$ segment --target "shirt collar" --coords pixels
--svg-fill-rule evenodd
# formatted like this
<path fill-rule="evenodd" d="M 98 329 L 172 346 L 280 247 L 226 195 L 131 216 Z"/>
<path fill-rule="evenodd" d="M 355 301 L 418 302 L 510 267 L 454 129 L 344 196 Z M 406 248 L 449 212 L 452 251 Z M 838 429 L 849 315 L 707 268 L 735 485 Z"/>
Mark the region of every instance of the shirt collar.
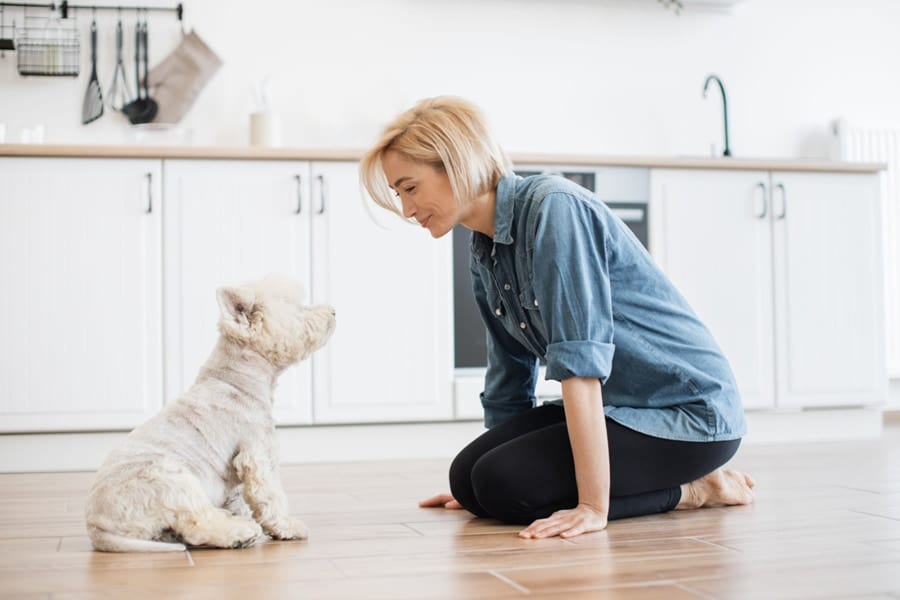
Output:
<path fill-rule="evenodd" d="M 496 190 L 495 204 L 494 233 L 493 240 L 478 232 L 473 232 L 471 251 L 479 256 L 486 254 L 493 244 L 501 244 L 508 245 L 513 243 L 512 231 L 514 212 L 514 204 L 516 185 L 519 176 L 511 173 L 498 183 Z"/>

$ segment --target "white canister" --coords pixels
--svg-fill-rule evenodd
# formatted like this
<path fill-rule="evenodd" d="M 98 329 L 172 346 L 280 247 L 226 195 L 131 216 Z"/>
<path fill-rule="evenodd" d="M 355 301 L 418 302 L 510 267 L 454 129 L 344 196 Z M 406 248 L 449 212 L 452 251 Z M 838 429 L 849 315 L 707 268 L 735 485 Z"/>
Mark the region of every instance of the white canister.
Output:
<path fill-rule="evenodd" d="M 281 145 L 281 133 L 278 115 L 270 111 L 264 111 L 260 112 L 255 112 L 250 114 L 250 145 L 260 147 L 277 147 Z"/>

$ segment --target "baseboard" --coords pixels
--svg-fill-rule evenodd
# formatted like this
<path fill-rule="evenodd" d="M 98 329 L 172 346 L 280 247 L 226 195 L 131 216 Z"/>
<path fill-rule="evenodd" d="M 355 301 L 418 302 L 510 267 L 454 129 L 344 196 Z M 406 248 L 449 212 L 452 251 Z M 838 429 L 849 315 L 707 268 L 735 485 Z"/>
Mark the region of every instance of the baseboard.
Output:
<path fill-rule="evenodd" d="M 748 433 L 743 440 L 743 444 L 768 444 L 810 442 L 843 441 L 878 438 L 881 434 L 883 426 L 883 410 L 877 407 L 803 410 L 747 411 Z"/>
<path fill-rule="evenodd" d="M 278 428 L 282 463 L 314 463 L 437 458 L 450 458 L 484 430 L 481 420 L 423 423 L 291 427 Z M 874 408 L 795 411 L 751 411 L 747 413 L 749 432 L 744 440 L 744 444 L 763 444 L 853 440 L 879 437 L 882 429 L 882 411 Z M 0 472 L 88 471 L 97 469 L 111 449 L 126 436 L 126 432 L 100 432 L 92 433 L 0 434 Z"/>
<path fill-rule="evenodd" d="M 455 422 L 286 427 L 278 429 L 281 463 L 308 463 L 443 458 L 453 457 L 461 448 L 484 431 L 482 421 L 459 421 Z M 93 432 L 85 433 L 10 434 L 0 435 L 0 473 L 9 472 L 89 471 L 97 469 L 113 447 L 126 436 L 127 432 Z"/>

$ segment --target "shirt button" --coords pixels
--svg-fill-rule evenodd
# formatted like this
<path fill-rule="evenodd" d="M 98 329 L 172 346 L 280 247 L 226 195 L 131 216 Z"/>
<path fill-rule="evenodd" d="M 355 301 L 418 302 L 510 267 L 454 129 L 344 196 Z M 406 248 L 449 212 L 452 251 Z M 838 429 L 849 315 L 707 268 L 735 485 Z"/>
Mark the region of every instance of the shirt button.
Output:
<path fill-rule="evenodd" d="M 509 290 L 511 289 L 511 285 L 507 283 L 507 284 L 504 285 L 504 289 L 508 291 Z"/>
<path fill-rule="evenodd" d="M 538 301 L 536 298 L 534 301 L 534 306 L 537 307 L 538 305 Z"/>
<path fill-rule="evenodd" d="M 519 324 L 520 328 L 524 330 L 527 326 L 525 322 L 520 322 Z"/>
<path fill-rule="evenodd" d="M 494 311 L 497 316 L 502 316 L 502 309 L 498 307 Z"/>

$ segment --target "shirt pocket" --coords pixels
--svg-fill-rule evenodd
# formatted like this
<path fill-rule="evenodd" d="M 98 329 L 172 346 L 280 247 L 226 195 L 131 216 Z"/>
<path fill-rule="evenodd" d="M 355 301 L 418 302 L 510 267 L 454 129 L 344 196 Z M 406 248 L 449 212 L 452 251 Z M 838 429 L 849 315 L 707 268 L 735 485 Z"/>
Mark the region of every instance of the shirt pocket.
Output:
<path fill-rule="evenodd" d="M 539 304 L 534 292 L 533 284 L 529 284 L 524 286 L 518 296 L 519 304 L 528 320 L 541 345 L 546 348 L 547 341 L 546 332 Z"/>

